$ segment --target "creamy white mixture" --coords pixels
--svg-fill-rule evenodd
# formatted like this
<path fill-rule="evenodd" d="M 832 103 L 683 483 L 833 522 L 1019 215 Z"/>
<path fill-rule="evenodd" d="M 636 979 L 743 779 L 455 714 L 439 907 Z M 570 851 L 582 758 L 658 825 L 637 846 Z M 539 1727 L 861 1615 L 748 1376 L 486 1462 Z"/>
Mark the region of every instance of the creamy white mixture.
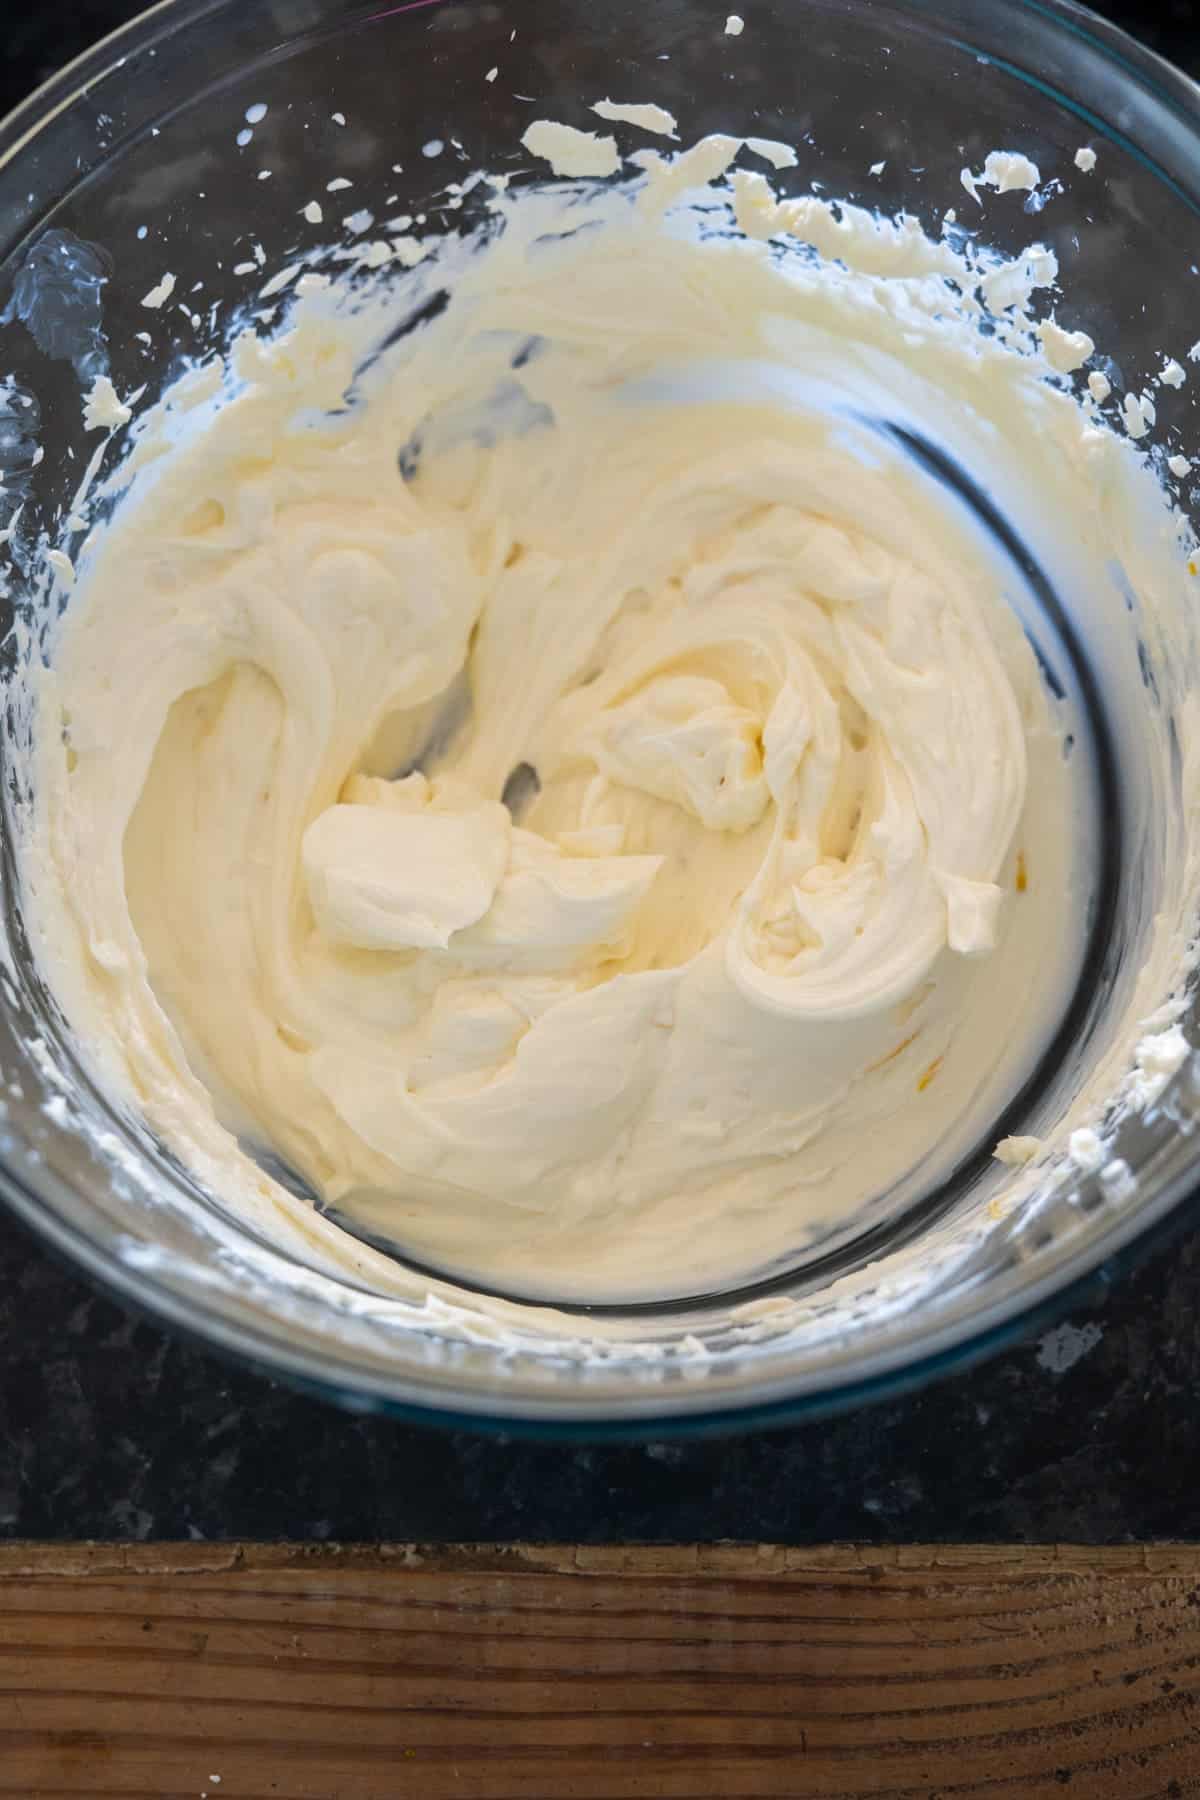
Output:
<path fill-rule="evenodd" d="M 1056 273 L 1046 250 L 983 268 L 918 230 L 808 198 L 779 202 L 761 173 L 732 176 L 737 232 L 713 237 L 687 197 L 734 165 L 741 141 L 711 137 L 678 158 L 644 151 L 630 190 L 565 186 L 495 198 L 500 234 L 443 246 L 395 286 L 304 293 L 286 330 L 190 377 L 143 424 L 114 517 L 88 544 L 41 689 L 36 830 L 24 864 L 41 956 L 73 1024 L 113 1083 L 212 1187 L 338 1262 L 340 1234 L 250 1161 L 267 1151 L 340 1213 L 425 1262 L 524 1293 L 591 1298 L 692 1292 L 758 1274 L 921 1195 L 977 1147 L 1043 1051 L 1075 983 L 1084 940 L 1094 795 L 1069 698 L 1052 700 L 1024 631 L 1016 570 L 890 427 L 918 431 L 990 478 L 1052 573 L 1089 576 L 1154 553 L 1175 580 L 1182 558 L 1144 545 L 1132 453 L 1050 380 L 1086 365 L 1092 340 L 1030 310 Z M 524 143 L 567 177 L 605 176 L 621 165 L 616 139 L 539 121 Z M 444 281 L 452 298 L 439 317 L 377 352 L 395 321 Z M 971 180 L 1002 192 L 1038 181 L 1028 160 L 1009 155 Z M 669 135 L 670 114 L 604 101 L 600 117 Z M 96 423 L 119 428 L 124 408 L 111 388 L 91 396 Z M 1143 1013 L 1165 993 L 1157 964 L 1135 989 Z M 752 139 L 749 152 L 786 168 L 788 147 Z M 1086 512 L 1089 537 L 1066 543 L 1061 524 Z M 1034 1158 L 1042 1139 L 1022 1136 L 1008 1159 Z"/>

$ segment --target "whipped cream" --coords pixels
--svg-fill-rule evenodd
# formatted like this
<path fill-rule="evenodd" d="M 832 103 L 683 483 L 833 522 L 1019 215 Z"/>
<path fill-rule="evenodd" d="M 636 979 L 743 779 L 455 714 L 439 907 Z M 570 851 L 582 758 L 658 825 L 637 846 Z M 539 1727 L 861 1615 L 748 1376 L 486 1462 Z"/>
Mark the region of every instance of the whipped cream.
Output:
<path fill-rule="evenodd" d="M 1096 577 L 1137 539 L 1119 500 L 1129 447 L 1091 426 L 1064 385 L 1093 345 L 1027 310 L 1057 274 L 1048 249 L 974 266 L 916 225 L 776 191 L 744 169 L 696 210 L 694 191 L 729 174 L 744 141 L 721 135 L 676 156 L 637 150 L 630 183 L 494 193 L 499 230 L 423 246 L 422 266 L 351 288 L 295 285 L 286 330 L 237 340 L 227 361 L 189 375 L 142 422 L 111 520 L 88 540 L 38 694 L 36 821 L 23 868 L 43 966 L 95 1061 L 200 1178 L 287 1247 L 393 1279 L 291 1188 L 428 1264 L 528 1294 L 593 1300 L 691 1292 L 762 1274 L 920 1197 L 976 1151 L 1047 1045 L 1081 964 L 1095 798 L 1069 697 L 1052 697 L 1027 637 L 1012 563 L 910 446 L 923 435 L 965 468 L 985 466 L 1053 574 L 1064 514 L 1084 516 L 1107 481 L 1112 505 L 1076 558 Z M 610 177 L 623 165 L 615 139 L 536 120 L 522 142 L 560 178 Z M 984 171 L 999 191 L 1036 184 L 1038 170 L 1010 154 Z M 1147 1093 L 1187 1052 L 1174 1041 L 1138 1058 Z M 394 326 L 444 285 L 450 303 L 417 331 Z M 1006 1163 L 1032 1164 L 1040 1130 L 1007 1139 Z M 638 107 L 598 103 L 602 117 L 656 130 Z M 787 147 L 749 138 L 745 147 L 784 169 Z M 726 204 L 730 234 L 711 233 L 713 201 Z"/>

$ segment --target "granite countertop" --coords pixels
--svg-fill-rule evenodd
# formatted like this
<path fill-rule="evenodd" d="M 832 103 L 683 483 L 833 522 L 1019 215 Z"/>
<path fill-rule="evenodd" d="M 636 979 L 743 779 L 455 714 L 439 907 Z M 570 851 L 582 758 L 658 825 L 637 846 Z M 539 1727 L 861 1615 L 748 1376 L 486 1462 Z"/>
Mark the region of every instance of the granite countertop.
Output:
<path fill-rule="evenodd" d="M 0 1536 L 36 1538 L 386 1540 L 759 1540 L 798 1544 L 832 1541 L 1119 1541 L 1200 1536 L 1200 1409 L 1200 1233 L 1157 1256 L 1095 1309 L 1072 1316 L 1039 1339 L 917 1394 L 834 1420 L 755 1436 L 623 1446 L 554 1445 L 438 1431 L 349 1416 L 222 1363 L 131 1317 L 52 1262 L 13 1225 L 0 1237 Z"/>
<path fill-rule="evenodd" d="M 48 1257 L 15 1223 L 0 1217 L 0 1536 L 13 1538 L 682 1540 L 724 1538 L 801 1544 L 831 1540 L 1115 1542 L 1200 1535 L 1200 1503 L 1193 1472 L 1200 1463 L 1200 1231 L 1183 1232 L 1095 1306 L 973 1371 L 848 1417 L 751 1437 L 596 1447 L 532 1443 L 347 1416 L 192 1348 L 126 1313 Z M 66 58 L 137 9 L 121 0 L 87 0 L 73 7 L 45 5 L 8 27 L 0 100 L 9 105 Z M 1148 20 L 1135 5 L 1105 7 L 1179 62 L 1200 67 L 1196 5 L 1176 0 Z"/>

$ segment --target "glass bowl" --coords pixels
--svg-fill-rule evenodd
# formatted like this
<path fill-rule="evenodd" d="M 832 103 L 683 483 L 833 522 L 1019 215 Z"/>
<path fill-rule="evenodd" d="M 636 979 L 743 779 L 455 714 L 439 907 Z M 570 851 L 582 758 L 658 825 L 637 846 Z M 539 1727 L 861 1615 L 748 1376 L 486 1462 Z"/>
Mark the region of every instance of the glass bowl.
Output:
<path fill-rule="evenodd" d="M 4 398 L 0 403 L 4 522 L 49 520 L 74 489 L 92 448 L 80 424 L 81 342 L 104 343 L 116 389 L 156 396 L 295 248 L 300 210 L 340 177 L 359 208 L 445 215 L 450 176 L 511 162 L 531 117 L 594 125 L 584 103 L 602 94 L 657 102 L 680 116 L 686 137 L 748 129 L 806 148 L 793 182 L 934 224 L 962 192 L 958 174 L 998 146 L 1025 151 L 1052 177 L 1085 141 L 1099 150 L 1105 177 L 1048 209 L 1037 225 L 1069 279 L 1072 317 L 1110 353 L 1113 380 L 1180 340 L 1199 274 L 1189 251 L 1200 203 L 1200 89 L 1084 9 L 1056 0 L 752 0 L 741 36 L 725 32 L 725 8 L 683 0 L 531 0 L 420 0 L 386 9 L 360 0 L 166 0 L 63 71 L 0 125 Z M 985 1214 L 1005 1171 L 978 1159 L 949 1187 L 816 1262 L 750 1292 L 622 1309 L 520 1310 L 516 1344 L 448 1327 L 445 1282 L 420 1306 L 282 1253 L 238 1223 L 148 1132 L 96 1089 L 30 953 L 12 841 L 25 796 L 9 768 L 2 896 L 9 944 L 0 1013 L 0 1194 L 46 1240 L 127 1301 L 222 1351 L 352 1407 L 513 1429 L 602 1434 L 733 1428 L 827 1410 L 919 1382 L 1032 1326 L 1180 1220 L 1196 1180 L 1200 1069 L 1190 1057 L 1158 1105 L 1123 1127 L 1116 1150 L 1133 1179 L 1080 1178 L 999 1220 Z M 1135 968 L 1149 895 L 1135 795 L 1117 769 L 1088 972 L 1050 1058 L 997 1124 L 997 1134 L 1035 1129 Z M 30 301 L 29 268 L 58 255 L 76 257 L 67 336 Z M 35 650 L 21 630 L 22 572 L 7 577 L 6 674 Z M 1008 253 L 1029 242 L 1028 220 L 1016 209 L 988 217 L 988 240 Z M 142 299 L 171 271 L 175 290 L 149 344 Z M 1191 398 L 1162 396 L 1183 421 Z M 7 742 L 23 728 L 10 706 Z"/>

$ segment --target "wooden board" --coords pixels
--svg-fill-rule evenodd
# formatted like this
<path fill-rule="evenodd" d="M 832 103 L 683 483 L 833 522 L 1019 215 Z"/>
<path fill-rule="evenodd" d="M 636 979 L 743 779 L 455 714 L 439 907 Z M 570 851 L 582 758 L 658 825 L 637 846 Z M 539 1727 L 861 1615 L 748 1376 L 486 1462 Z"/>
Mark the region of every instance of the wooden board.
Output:
<path fill-rule="evenodd" d="M 1200 1550 L 636 1548 L 20 1547 L 0 1548 L 0 1795 L 215 1800 L 747 1800 L 1001 1800 L 1181 1800 L 1200 1791 Z"/>

